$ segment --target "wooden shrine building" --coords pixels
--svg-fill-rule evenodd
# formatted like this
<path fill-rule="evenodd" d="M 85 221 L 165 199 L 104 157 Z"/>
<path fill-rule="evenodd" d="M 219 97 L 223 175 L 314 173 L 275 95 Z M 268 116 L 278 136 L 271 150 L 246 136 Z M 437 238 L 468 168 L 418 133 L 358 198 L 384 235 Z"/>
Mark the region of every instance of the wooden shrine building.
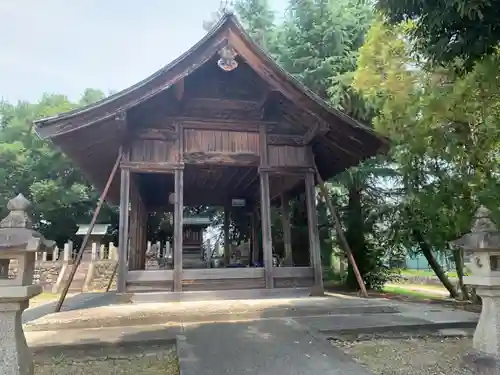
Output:
<path fill-rule="evenodd" d="M 216 290 L 304 287 L 322 293 L 322 273 L 316 212 L 315 171 L 326 180 L 387 147 L 386 140 L 346 115 L 332 108 L 278 66 L 247 34 L 234 16 L 228 14 L 197 44 L 170 64 L 139 83 L 89 106 L 37 121 L 36 130 L 40 137 L 49 139 L 80 167 L 97 188 L 108 191 L 105 199 L 120 205 L 118 292 Z M 262 267 L 183 269 L 183 209 L 188 206 L 207 205 L 231 207 L 231 202 L 239 202 L 253 219 L 253 228 L 262 231 L 260 236 L 253 236 L 252 247 L 260 249 Z M 284 267 L 273 267 L 273 246 L 271 232 L 270 205 L 280 204 L 287 208 L 289 199 L 305 192 L 308 211 L 309 248 L 299 249 L 309 253 L 307 266 L 294 267 L 290 262 Z M 147 222 L 148 212 L 172 211 L 174 216 L 173 269 L 145 270 Z M 285 251 L 290 254 L 292 245 L 287 210 L 283 219 Z"/>

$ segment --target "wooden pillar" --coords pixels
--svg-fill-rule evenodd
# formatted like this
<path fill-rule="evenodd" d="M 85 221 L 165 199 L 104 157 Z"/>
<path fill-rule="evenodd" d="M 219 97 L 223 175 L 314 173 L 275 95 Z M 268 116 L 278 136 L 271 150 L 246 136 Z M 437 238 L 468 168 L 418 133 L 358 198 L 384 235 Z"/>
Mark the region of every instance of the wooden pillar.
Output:
<path fill-rule="evenodd" d="M 230 262 L 230 247 L 229 230 L 230 208 L 227 204 L 224 208 L 224 229 L 223 227 L 224 233 L 224 264 L 227 268 Z"/>
<path fill-rule="evenodd" d="M 260 183 L 261 215 L 262 237 L 263 258 L 265 273 L 265 280 L 266 288 L 273 288 L 274 285 L 272 272 L 273 268 L 272 255 L 272 238 L 271 227 L 270 204 L 270 179 L 269 172 L 265 171 L 260 171 Z M 265 167 L 269 165 L 267 137 L 267 127 L 264 125 L 260 125 L 259 132 L 260 166 Z"/>
<path fill-rule="evenodd" d="M 145 270 L 146 266 L 146 262 L 147 240 L 147 231 L 148 213 L 144 204 L 140 196 L 139 225 L 139 245 L 140 250 L 139 267 L 140 270 Z"/>
<path fill-rule="evenodd" d="M 174 176 L 175 181 L 174 204 L 174 277 L 174 291 L 178 292 L 182 291 L 183 267 L 182 251 L 183 245 L 183 173 L 183 169 L 176 169 Z"/>
<path fill-rule="evenodd" d="M 269 172 L 261 172 L 260 175 L 261 197 L 261 213 L 262 235 L 263 257 L 265 272 L 265 280 L 266 288 L 273 288 L 273 276 L 272 272 L 273 270 L 272 247 L 271 223 L 270 206 L 269 176 Z"/>
<path fill-rule="evenodd" d="M 130 194 L 130 171 L 127 169 L 121 169 L 120 200 L 119 234 L 118 253 L 118 264 L 117 287 L 117 293 L 126 293 L 127 262 L 128 254 L 129 224 L 129 216 Z"/>
<path fill-rule="evenodd" d="M 321 263 L 319 234 L 317 213 L 314 175 L 313 173 L 307 173 L 305 181 L 306 200 L 308 224 L 309 244 L 309 248 L 311 260 L 311 266 L 313 267 L 314 279 L 314 287 L 313 294 L 318 295 L 322 295 L 324 291 L 323 288 L 322 267 Z"/>
<path fill-rule="evenodd" d="M 129 223 L 129 236 L 130 240 L 128 246 L 129 246 L 128 265 L 128 270 L 139 270 L 139 255 L 140 257 L 138 246 L 139 216 L 138 193 L 137 186 L 135 180 L 136 175 L 131 174 L 130 179 L 130 189 L 129 198 L 130 202 Z"/>
<path fill-rule="evenodd" d="M 281 211 L 282 217 L 283 237 L 285 254 L 284 259 L 284 265 L 286 266 L 293 267 L 292 245 L 291 232 L 289 212 L 289 198 L 287 194 L 283 193 L 281 195 Z"/>

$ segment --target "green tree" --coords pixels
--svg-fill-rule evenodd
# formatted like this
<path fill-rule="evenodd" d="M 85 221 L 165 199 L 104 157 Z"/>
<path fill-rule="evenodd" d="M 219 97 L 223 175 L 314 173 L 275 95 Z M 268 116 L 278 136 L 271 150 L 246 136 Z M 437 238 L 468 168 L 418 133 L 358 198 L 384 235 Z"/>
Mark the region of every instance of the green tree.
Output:
<path fill-rule="evenodd" d="M 276 41 L 275 30 L 275 20 L 274 13 L 271 9 L 267 0 L 235 0 L 234 7 L 238 16 L 242 21 L 246 30 L 248 31 L 253 40 L 257 42 L 262 47 L 274 53 L 274 50 Z"/>
<path fill-rule="evenodd" d="M 452 0 L 446 1 L 424 0 L 377 0 L 377 8 L 382 11 L 389 21 L 396 24 L 408 20 L 413 20 L 414 24 L 410 34 L 418 51 L 433 62 L 444 63 L 449 63 L 458 58 L 464 61 L 467 68 L 472 68 L 476 61 L 495 52 L 500 42 L 500 0 Z"/>
<path fill-rule="evenodd" d="M 374 18 L 372 8 L 368 3 L 351 0 L 334 1 L 320 0 L 295 1 L 291 0 L 284 22 L 279 30 L 278 59 L 282 66 L 333 106 L 366 123 L 370 123 L 373 115 L 372 110 L 352 87 L 352 74 L 355 70 L 358 52 L 364 41 L 364 37 Z M 365 165 L 353 168 L 330 182 L 343 187 L 342 191 L 348 198 L 341 212 L 347 240 L 357 262 L 361 273 L 368 287 L 378 288 L 382 286 L 387 276 L 383 263 L 383 249 L 377 241 L 377 237 L 371 232 L 377 228 L 374 220 L 366 221 L 368 213 L 380 220 L 381 216 L 374 214 L 380 199 L 371 194 L 377 175 L 387 170 L 374 163 L 366 163 Z M 347 282 L 348 287 L 356 288 L 357 284 L 352 267 L 349 264 Z M 322 248 L 331 247 L 327 240 L 331 235 L 329 231 L 322 230 Z M 339 205 L 343 200 L 338 197 L 330 197 Z M 323 259 L 327 252 L 323 249 Z"/>
<path fill-rule="evenodd" d="M 60 244 L 72 237 L 76 230 L 76 224 L 89 222 L 99 195 L 67 158 L 48 141 L 43 141 L 34 133 L 33 120 L 73 109 L 104 97 L 103 93 L 97 90 L 87 89 L 80 102 L 74 103 L 62 95 L 44 95 L 38 103 L 20 102 L 14 105 L 4 102 L 0 104 L 0 209 L 3 217 L 6 213 L 6 203 L 19 192 L 32 201 L 35 224 L 47 238 L 55 240 Z M 106 206 L 100 220 L 108 221 L 114 219 L 113 210 Z"/>
<path fill-rule="evenodd" d="M 398 185 L 404 192 L 397 205 L 397 220 L 392 226 L 397 241 L 401 241 L 409 248 L 417 245 L 452 296 L 457 296 L 456 290 L 432 256 L 432 250 L 449 251 L 449 242 L 468 232 L 473 213 L 479 204 L 483 204 L 497 212 L 499 199 L 498 188 L 498 139 L 500 128 L 498 120 L 500 100 L 497 75 L 500 60 L 498 55 L 493 55 L 485 59 L 464 76 L 457 74 L 454 66 L 430 69 L 420 64 L 413 53 L 405 35 L 413 26 L 411 22 L 389 27 L 380 21 L 373 25 L 361 50 L 354 85 L 379 111 L 374 123 L 377 129 L 386 133 L 394 142 L 392 158 L 401 178 Z"/>

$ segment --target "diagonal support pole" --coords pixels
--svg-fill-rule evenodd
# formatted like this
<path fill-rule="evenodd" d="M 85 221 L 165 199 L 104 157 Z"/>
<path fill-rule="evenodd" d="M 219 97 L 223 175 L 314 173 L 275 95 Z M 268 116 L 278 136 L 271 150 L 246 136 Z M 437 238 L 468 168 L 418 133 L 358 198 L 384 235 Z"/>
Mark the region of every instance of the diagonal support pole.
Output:
<path fill-rule="evenodd" d="M 96 223 L 97 219 L 106 197 L 111 184 L 119 166 L 122 156 L 122 152 L 120 148 L 118 156 L 110 174 L 108 180 L 102 193 L 99 199 L 93 216 L 87 232 L 82 242 L 67 282 L 62 292 L 55 309 L 55 312 L 59 312 L 66 297 L 70 286 L 73 280 L 77 270 L 81 262 L 83 255 L 84 250 L 88 242 L 90 236 Z"/>
<path fill-rule="evenodd" d="M 316 163 L 314 166 L 321 194 L 330 212 L 334 222 L 334 226 L 338 237 L 340 241 L 341 245 L 347 256 L 348 260 L 352 267 L 363 297 L 367 298 L 368 295 L 365 284 L 362 278 L 358 267 L 350 247 L 347 241 L 342 227 L 340 223 L 340 217 L 337 211 L 331 201 L 328 197 L 328 193 L 324 181 L 319 173 Z"/>
<path fill-rule="evenodd" d="M 111 276 L 108 284 L 106 290 L 106 292 L 110 292 L 109 291 L 112 285 L 114 279 L 116 275 L 119 263 L 117 261 L 114 267 L 113 272 Z"/>

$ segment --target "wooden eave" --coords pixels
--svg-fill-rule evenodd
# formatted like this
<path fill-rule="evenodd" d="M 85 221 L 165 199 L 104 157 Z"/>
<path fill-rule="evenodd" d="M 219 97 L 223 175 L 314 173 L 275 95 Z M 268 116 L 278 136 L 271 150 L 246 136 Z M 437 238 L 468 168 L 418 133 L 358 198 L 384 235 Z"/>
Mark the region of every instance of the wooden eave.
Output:
<path fill-rule="evenodd" d="M 364 159 L 388 148 L 388 141 L 366 126 L 330 106 L 279 66 L 251 39 L 234 16 L 229 14 L 223 17 L 212 30 L 194 46 L 174 61 L 144 80 L 126 89 L 88 106 L 51 117 L 35 121 L 35 130 L 41 138 L 49 139 L 79 165 L 94 183 L 100 188 L 104 179 L 104 169 L 111 168 L 114 160 L 104 161 L 104 156 L 116 155 L 123 135 L 126 130 L 117 125 L 127 111 L 175 85 L 211 59 L 223 47 L 228 44 L 235 49 L 239 56 L 275 91 L 279 92 L 295 106 L 306 112 L 315 122 L 309 141 L 318 152 L 315 159 L 323 159 L 332 153 L 337 155 L 336 160 L 317 160 L 320 172 L 326 179 Z M 101 155 L 90 160 L 88 154 Z M 94 166 L 96 159 L 100 165 L 98 170 Z M 109 135 L 105 135 L 97 129 L 101 129 Z M 117 128 L 121 130 L 113 135 Z M 78 145 L 78 150 L 73 146 Z"/>

